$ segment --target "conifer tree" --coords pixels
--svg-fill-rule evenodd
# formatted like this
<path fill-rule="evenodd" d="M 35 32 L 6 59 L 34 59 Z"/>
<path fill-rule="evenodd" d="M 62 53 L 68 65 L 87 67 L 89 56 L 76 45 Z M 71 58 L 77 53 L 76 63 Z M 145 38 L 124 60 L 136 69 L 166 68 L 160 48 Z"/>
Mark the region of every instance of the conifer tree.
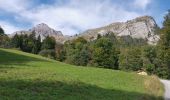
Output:
<path fill-rule="evenodd" d="M 156 66 L 159 66 L 157 72 L 158 70 L 158 75 L 161 77 L 165 78 L 169 78 L 170 80 L 170 9 L 167 14 L 164 18 L 163 26 L 160 32 L 160 42 L 158 46 L 159 46 L 159 53 L 158 51 L 160 61 L 159 65 Z"/>

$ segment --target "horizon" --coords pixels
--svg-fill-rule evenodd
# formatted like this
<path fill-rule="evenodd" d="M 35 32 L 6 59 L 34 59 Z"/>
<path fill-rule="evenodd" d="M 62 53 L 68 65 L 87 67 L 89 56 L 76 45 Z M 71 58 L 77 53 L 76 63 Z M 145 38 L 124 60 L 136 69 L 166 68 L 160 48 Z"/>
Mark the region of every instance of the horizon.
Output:
<path fill-rule="evenodd" d="M 163 18 L 169 8 L 168 7 L 168 3 L 170 3 L 170 1 L 166 0 L 163 1 L 165 2 L 161 2 L 161 0 L 143 0 L 141 3 L 141 0 L 127 0 L 123 2 L 122 2 L 118 0 L 104 0 L 106 1 L 98 0 L 92 0 L 94 1 L 86 0 L 82 1 L 78 0 L 51 0 L 47 1 L 43 0 L 18 0 L 4 1 L 0 0 L 0 26 L 5 29 L 6 34 L 10 34 L 16 31 L 25 30 L 27 30 L 33 27 L 38 24 L 43 23 L 47 24 L 50 27 L 58 31 L 60 31 L 65 35 L 74 35 L 84 31 L 88 29 L 96 28 L 110 24 L 116 22 L 125 22 L 128 20 L 134 19 L 134 18 L 142 16 L 152 16 L 155 20 L 159 27 L 161 27 L 162 26 Z"/>

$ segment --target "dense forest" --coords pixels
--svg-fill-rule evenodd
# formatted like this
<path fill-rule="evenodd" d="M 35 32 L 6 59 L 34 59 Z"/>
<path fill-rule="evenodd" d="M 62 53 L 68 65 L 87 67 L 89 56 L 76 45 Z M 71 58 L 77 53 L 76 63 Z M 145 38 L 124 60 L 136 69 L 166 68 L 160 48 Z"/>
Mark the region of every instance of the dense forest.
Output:
<path fill-rule="evenodd" d="M 153 74 L 158 76 L 162 78 L 170 79 L 170 10 L 169 12 L 164 18 L 163 27 L 156 33 L 160 35 L 160 39 L 157 45 L 148 45 L 145 39 L 136 39 L 132 38 L 129 36 L 118 37 L 113 34 L 115 33 L 109 32 L 104 36 L 98 35 L 97 39 L 89 42 L 82 37 L 80 37 L 74 40 L 67 41 L 63 44 L 55 42 L 55 38 L 47 36 L 43 41 L 40 36 L 36 37 L 34 31 L 31 35 L 23 34 L 17 35 L 19 34 L 17 34 L 11 38 L 10 38 L 6 35 L 5 34 L 2 28 L 0 28 L 0 47 L 7 48 L 17 48 L 25 52 L 33 53 L 35 54 L 39 54 L 43 56 L 58 60 L 59 61 L 79 66 L 92 66 L 111 69 L 129 71 L 137 71 L 141 70 L 145 71 L 149 74 L 151 75 Z"/>

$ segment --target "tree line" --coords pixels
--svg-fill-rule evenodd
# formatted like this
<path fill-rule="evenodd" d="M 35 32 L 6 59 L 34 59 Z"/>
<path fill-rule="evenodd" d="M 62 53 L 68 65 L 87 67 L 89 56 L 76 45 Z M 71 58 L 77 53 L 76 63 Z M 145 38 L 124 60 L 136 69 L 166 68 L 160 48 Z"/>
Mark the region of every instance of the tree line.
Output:
<path fill-rule="evenodd" d="M 158 76 L 162 78 L 170 79 L 170 10 L 169 13 L 165 16 L 163 24 L 163 27 L 156 33 L 160 35 L 160 40 L 156 46 L 147 44 L 147 40 L 143 39 L 134 39 L 129 36 L 125 36 L 119 37 L 115 36 L 113 32 L 109 32 L 104 36 L 98 35 L 96 40 L 92 41 L 88 41 L 82 37 L 79 37 L 73 40 L 66 41 L 64 44 L 58 43 L 55 40 L 55 38 L 48 36 L 43 40 L 42 41 L 40 36 L 36 37 L 34 32 L 33 31 L 30 35 L 22 34 L 19 35 L 17 34 L 11 38 L 8 38 L 4 33 L 3 29 L 0 29 L 0 47 L 18 48 L 23 51 L 26 52 L 37 54 L 57 60 L 63 62 L 79 66 L 91 66 L 118 70 L 131 71 L 137 71 L 141 70 L 145 71 L 149 74 L 153 74 Z"/>

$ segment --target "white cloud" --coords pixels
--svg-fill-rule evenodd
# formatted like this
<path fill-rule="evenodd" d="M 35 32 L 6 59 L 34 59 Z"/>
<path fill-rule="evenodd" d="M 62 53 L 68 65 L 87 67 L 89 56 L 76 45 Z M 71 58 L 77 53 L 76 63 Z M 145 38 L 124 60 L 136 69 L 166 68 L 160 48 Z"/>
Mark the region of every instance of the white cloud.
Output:
<path fill-rule="evenodd" d="M 151 0 L 135 0 L 134 2 L 134 6 L 137 8 L 142 8 L 143 10 L 147 8 L 146 7 L 151 3 Z"/>
<path fill-rule="evenodd" d="M 8 11 L 13 12 L 18 14 L 17 19 L 21 21 L 26 21 L 31 23 L 34 25 L 41 23 L 45 23 L 49 25 L 51 27 L 57 30 L 61 30 L 65 35 L 71 35 L 75 34 L 79 32 L 79 30 L 84 31 L 90 28 L 94 28 L 109 24 L 116 21 L 125 21 L 136 17 L 142 15 L 142 14 L 137 12 L 131 11 L 129 11 L 125 8 L 115 3 L 111 3 L 114 1 L 110 0 L 71 0 L 59 6 L 57 3 L 52 5 L 41 5 L 37 7 L 32 9 L 28 9 L 29 6 L 31 6 L 29 0 L 6 0 L 6 5 L 8 9 L 3 6 L 1 6 L 3 4 L 1 3 L 0 2 L 0 7 L 2 10 L 2 8 Z M 142 7 L 148 3 L 147 0 L 142 0 Z M 137 6 L 137 1 L 140 2 L 138 1 L 140 0 L 135 0 Z M 12 10 L 8 10 L 10 6 Z M 28 3 L 23 3 L 23 2 L 27 2 Z"/>
<path fill-rule="evenodd" d="M 21 12 L 26 9 L 26 8 L 29 4 L 29 1 L 28 3 L 29 0 L 0 0 L 0 9 L 10 12 L 14 13 L 18 13 Z"/>
<path fill-rule="evenodd" d="M 9 23 L 4 21 L 0 21 L 1 26 L 4 30 L 6 34 L 10 34 L 16 31 L 21 30 L 21 28 L 15 26 Z"/>

